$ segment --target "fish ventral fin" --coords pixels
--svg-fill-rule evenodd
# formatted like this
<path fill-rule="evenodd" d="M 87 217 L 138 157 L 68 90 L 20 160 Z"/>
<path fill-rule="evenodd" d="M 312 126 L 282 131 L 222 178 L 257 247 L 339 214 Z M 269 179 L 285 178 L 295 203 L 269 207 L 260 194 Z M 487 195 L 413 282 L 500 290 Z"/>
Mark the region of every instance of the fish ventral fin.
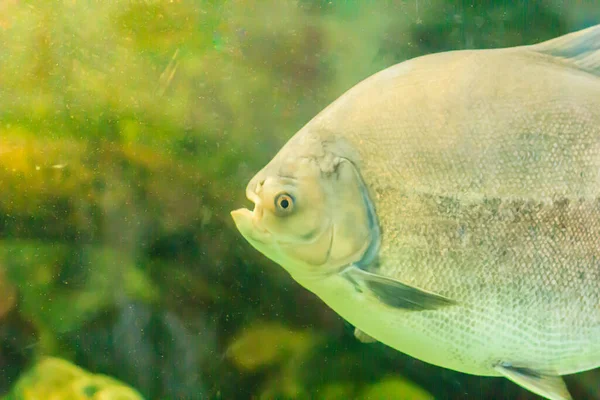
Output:
<path fill-rule="evenodd" d="M 356 339 L 363 343 L 375 343 L 378 341 L 377 340 L 357 328 L 355 328 L 354 335 Z"/>
<path fill-rule="evenodd" d="M 596 25 L 591 27 L 534 45 L 523 47 L 561 59 L 580 69 L 600 77 L 600 25 Z"/>
<path fill-rule="evenodd" d="M 546 372 L 542 372 L 522 366 L 518 366 L 503 362 L 495 366 L 495 370 L 511 381 L 524 388 L 538 395 L 550 400 L 573 400 L 562 377 L 558 375 Z"/>
<path fill-rule="evenodd" d="M 365 271 L 352 264 L 340 273 L 356 286 L 358 290 L 367 290 L 375 296 L 380 301 L 389 306 L 400 309 L 414 311 L 434 310 L 439 308 L 456 304 L 456 302 L 448 298 L 407 285 L 397 280 Z"/>

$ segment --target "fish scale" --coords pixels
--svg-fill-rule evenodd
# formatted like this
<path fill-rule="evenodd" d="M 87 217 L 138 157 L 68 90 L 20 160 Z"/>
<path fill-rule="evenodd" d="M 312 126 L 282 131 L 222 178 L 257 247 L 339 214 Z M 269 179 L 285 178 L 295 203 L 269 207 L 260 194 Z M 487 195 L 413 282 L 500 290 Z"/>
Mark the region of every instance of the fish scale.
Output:
<path fill-rule="evenodd" d="M 357 328 L 357 338 L 367 341 L 374 339 L 425 362 L 475 375 L 503 376 L 548 399 L 566 400 L 571 398 L 560 376 L 600 367 L 600 25 L 537 45 L 502 49 L 447 52 L 416 58 L 386 69 L 356 85 L 305 125 L 249 183 L 247 193 L 255 202 L 255 211 L 239 210 L 232 212 L 237 227 L 253 246 L 288 270 L 294 278 Z M 298 212 L 280 210 L 273 223 L 260 218 L 263 203 L 274 201 L 259 194 L 263 184 L 273 193 L 285 189 L 298 197 Z M 299 225 L 293 218 L 315 222 L 310 237 L 294 234 Z M 277 183 L 282 170 L 298 182 L 296 186 Z M 309 205 L 302 201 L 309 193 L 322 201 Z M 286 231 L 285 238 L 272 232 Z M 316 259 L 328 260 L 315 266 Z"/>

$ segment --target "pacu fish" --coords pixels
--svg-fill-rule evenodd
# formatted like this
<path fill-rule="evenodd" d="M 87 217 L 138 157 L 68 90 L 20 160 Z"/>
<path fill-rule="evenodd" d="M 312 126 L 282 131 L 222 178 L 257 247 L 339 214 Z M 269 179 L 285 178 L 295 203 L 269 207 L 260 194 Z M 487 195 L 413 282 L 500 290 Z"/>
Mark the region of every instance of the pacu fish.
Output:
<path fill-rule="evenodd" d="M 253 212 L 244 208 L 231 212 L 237 228 L 251 245 L 287 270 L 291 276 L 355 327 L 357 338 L 377 340 L 397 350 L 434 365 L 481 376 L 503 376 L 544 398 L 562 400 L 571 398 L 562 376 L 600 367 L 600 24 L 587 29 L 533 45 L 498 49 L 453 51 L 417 57 L 386 69 L 357 84 L 308 122 L 248 184 L 245 195 L 255 204 Z"/>

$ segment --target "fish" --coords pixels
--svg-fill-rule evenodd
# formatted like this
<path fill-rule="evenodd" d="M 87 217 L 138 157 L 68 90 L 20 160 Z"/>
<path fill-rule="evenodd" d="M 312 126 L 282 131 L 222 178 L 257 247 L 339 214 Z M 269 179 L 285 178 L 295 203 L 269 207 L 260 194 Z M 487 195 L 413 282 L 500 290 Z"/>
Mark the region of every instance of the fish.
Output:
<path fill-rule="evenodd" d="M 255 204 L 253 210 L 242 208 L 231 212 L 235 226 L 251 246 L 286 270 L 292 278 L 356 328 L 355 337 L 364 342 L 377 341 L 426 363 L 472 375 L 504 377 L 545 399 L 556 400 L 572 399 L 563 376 L 600 367 L 600 24 L 535 44 L 504 48 L 451 51 L 420 56 L 389 67 L 356 84 L 303 126 L 251 180 L 246 187 L 246 197 Z"/>

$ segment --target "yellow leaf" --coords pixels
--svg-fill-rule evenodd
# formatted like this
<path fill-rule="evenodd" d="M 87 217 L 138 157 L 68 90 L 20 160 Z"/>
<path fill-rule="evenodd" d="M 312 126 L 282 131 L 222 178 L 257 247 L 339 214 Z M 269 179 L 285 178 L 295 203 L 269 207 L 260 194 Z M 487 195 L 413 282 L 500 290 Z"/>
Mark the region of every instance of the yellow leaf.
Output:
<path fill-rule="evenodd" d="M 434 400 L 434 397 L 429 393 L 414 383 L 403 377 L 395 376 L 397 377 L 387 377 L 378 382 L 367 387 L 358 398 L 361 400 Z"/>
<path fill-rule="evenodd" d="M 227 355 L 239 369 L 251 371 L 261 367 L 271 365 L 282 361 L 290 356 L 298 355 L 313 347 L 317 339 L 315 335 L 310 331 L 295 331 L 276 323 L 257 323 L 244 330 L 238 337 L 234 338 L 227 351 Z"/>

